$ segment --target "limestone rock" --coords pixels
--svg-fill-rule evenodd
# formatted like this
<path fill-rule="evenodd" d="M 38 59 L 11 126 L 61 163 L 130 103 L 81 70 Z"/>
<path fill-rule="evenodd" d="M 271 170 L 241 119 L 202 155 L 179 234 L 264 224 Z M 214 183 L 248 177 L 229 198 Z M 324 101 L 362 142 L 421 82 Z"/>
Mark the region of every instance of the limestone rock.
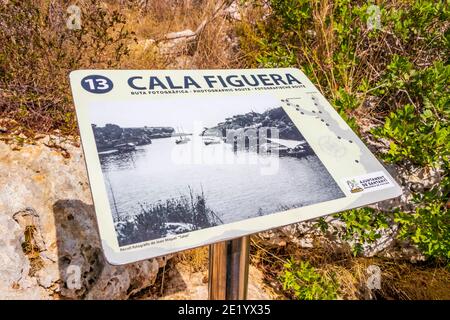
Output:
<path fill-rule="evenodd" d="M 0 299 L 50 299 L 54 298 L 93 299 L 123 299 L 153 284 L 159 269 L 165 265 L 166 259 L 154 259 L 121 266 L 112 266 L 107 263 L 102 254 L 83 156 L 78 144 L 59 137 L 45 136 L 33 145 L 23 145 L 19 151 L 13 151 L 10 145 L 0 142 Z"/>
<path fill-rule="evenodd" d="M 189 29 L 177 32 L 172 32 L 165 35 L 163 40 L 158 44 L 159 53 L 164 55 L 168 55 L 168 54 L 177 56 L 181 54 L 192 53 L 192 44 L 197 38 L 197 33 Z"/>
<path fill-rule="evenodd" d="M 241 15 L 239 7 L 237 3 L 238 2 L 232 2 L 230 6 L 229 6 L 224 10 L 224 14 L 230 18 L 239 21 L 241 21 Z"/>
<path fill-rule="evenodd" d="M 166 277 L 162 288 L 155 294 L 148 293 L 137 298 L 142 300 L 149 299 L 174 300 L 184 300 L 189 299 L 200 300 L 204 300 L 208 299 L 208 274 L 206 270 L 202 271 L 193 271 L 189 266 L 184 263 L 177 263 L 170 271 L 166 271 Z M 251 264 L 249 267 L 248 292 L 247 296 L 248 300 L 268 300 L 273 298 L 273 294 L 268 286 L 265 285 L 263 279 L 264 278 L 263 273 Z"/>
<path fill-rule="evenodd" d="M 177 32 L 173 32 L 166 34 L 165 38 L 169 40 L 179 39 L 184 38 L 189 38 L 197 36 L 195 35 L 197 34 L 193 31 L 189 29 L 188 29 L 181 31 Z"/>
<path fill-rule="evenodd" d="M 0 292 L 11 289 L 18 286 L 21 280 L 25 278 L 30 268 L 29 262 L 22 250 L 21 244 L 24 240 L 24 235 L 18 224 L 11 218 L 0 214 L 0 262 L 1 260 L 0 269 Z"/>

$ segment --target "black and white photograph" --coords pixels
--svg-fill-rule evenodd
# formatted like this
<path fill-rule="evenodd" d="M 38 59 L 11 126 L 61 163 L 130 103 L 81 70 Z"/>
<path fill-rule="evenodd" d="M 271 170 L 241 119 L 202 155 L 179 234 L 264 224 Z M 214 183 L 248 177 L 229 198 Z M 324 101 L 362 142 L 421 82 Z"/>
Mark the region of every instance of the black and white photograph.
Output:
<path fill-rule="evenodd" d="M 124 246 L 259 217 L 344 197 L 344 194 L 303 136 L 276 99 L 269 95 L 216 97 L 152 100 L 148 102 L 98 104 L 90 107 L 91 123 L 119 245 Z"/>

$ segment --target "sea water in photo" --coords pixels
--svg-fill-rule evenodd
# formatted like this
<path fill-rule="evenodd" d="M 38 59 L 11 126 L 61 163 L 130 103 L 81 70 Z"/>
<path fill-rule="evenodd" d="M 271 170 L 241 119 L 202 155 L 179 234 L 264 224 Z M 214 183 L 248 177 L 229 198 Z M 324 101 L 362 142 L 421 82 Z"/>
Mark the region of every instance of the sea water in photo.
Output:
<path fill-rule="evenodd" d="M 197 194 L 204 193 L 208 205 L 224 223 L 228 223 L 269 213 L 277 212 L 287 208 L 303 206 L 336 198 L 337 186 L 316 155 L 300 159 L 292 157 L 277 157 L 278 169 L 275 174 L 262 175 L 269 161 L 252 161 L 248 154 L 252 153 L 254 157 L 272 157 L 268 155 L 262 155 L 249 151 L 233 151 L 231 145 L 224 143 L 205 146 L 200 145 L 207 164 L 174 164 L 172 158 L 173 148 L 190 148 L 190 143 L 179 145 L 175 145 L 176 138 L 153 139 L 152 144 L 138 148 L 134 152 L 114 154 L 104 154 L 100 156 L 103 172 L 112 188 L 107 188 L 111 204 L 115 200 L 118 216 L 132 215 L 141 211 L 139 203 L 145 202 L 152 203 L 189 194 L 189 187 Z M 218 156 L 217 163 L 213 163 L 213 159 Z M 226 157 L 226 164 L 221 160 Z M 232 165 L 230 158 L 235 158 Z"/>
<path fill-rule="evenodd" d="M 172 104 L 155 108 L 138 106 L 133 118 L 127 118 L 127 113 L 120 113 L 120 108 L 112 108 L 108 118 L 99 113 L 97 117 L 102 119 L 93 123 L 93 130 L 110 205 L 120 245 L 124 245 L 234 222 L 343 197 L 343 193 L 283 109 L 268 99 L 241 100 L 216 102 L 215 105 L 183 102 L 179 106 Z M 251 136 L 249 132 L 257 132 L 257 145 L 252 145 L 249 140 L 243 146 L 237 147 L 239 137 Z M 264 127 L 276 133 L 267 136 L 259 134 Z M 228 139 L 228 132 L 235 134 L 236 140 Z"/>

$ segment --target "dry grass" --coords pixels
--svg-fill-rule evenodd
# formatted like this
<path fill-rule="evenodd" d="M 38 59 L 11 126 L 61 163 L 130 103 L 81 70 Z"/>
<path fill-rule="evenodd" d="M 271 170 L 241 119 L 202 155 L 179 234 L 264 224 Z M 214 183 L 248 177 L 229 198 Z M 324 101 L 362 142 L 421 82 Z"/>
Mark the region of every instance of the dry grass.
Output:
<path fill-rule="evenodd" d="M 162 268 L 159 271 L 152 286 L 135 293 L 128 298 L 133 299 L 158 299 L 164 297 L 166 293 L 174 290 L 173 284 L 178 282 L 178 286 L 174 291 L 184 290 L 186 286 L 185 281 L 180 274 L 180 270 L 186 270 L 191 274 L 200 273 L 206 276 L 202 279 L 203 283 L 207 283 L 208 257 L 208 246 L 205 246 L 194 249 L 183 251 L 176 254 L 174 258 L 168 260 L 166 265 Z"/>
<path fill-rule="evenodd" d="M 122 67 L 142 69 L 189 69 L 226 68 L 239 67 L 240 63 L 239 55 L 232 49 L 232 43 L 226 40 L 233 31 L 234 23 L 218 12 L 219 7 L 226 7 L 226 1 L 221 2 L 209 0 L 194 2 L 185 0 L 180 1 L 149 2 L 145 10 L 137 10 L 133 6 L 126 10 L 127 24 L 134 33 L 136 38 L 136 43 L 133 47 L 130 58 L 122 63 Z M 198 35 L 195 40 L 177 44 L 169 53 L 165 48 L 169 44 L 164 39 L 167 34 L 187 30 L 196 31 L 206 21 L 205 26 Z M 142 50 L 143 46 L 147 49 Z"/>
<path fill-rule="evenodd" d="M 384 285 L 382 289 L 383 296 L 389 299 L 426 300 L 450 300 L 450 272 L 447 267 L 443 266 L 438 267 L 434 266 L 420 265 L 419 266 L 406 263 L 398 263 L 394 262 L 385 263 L 382 268 L 383 273 Z"/>
<path fill-rule="evenodd" d="M 289 299 L 290 295 L 282 289 L 282 285 L 279 279 L 284 263 L 290 258 L 309 262 L 322 276 L 335 281 L 338 285 L 339 299 L 350 300 L 368 299 L 391 300 L 445 300 L 450 299 L 450 270 L 444 265 L 440 266 L 424 263 L 414 264 L 404 260 L 395 260 L 376 257 L 371 258 L 361 257 L 354 257 L 349 250 L 344 249 L 340 251 L 330 244 L 318 241 L 314 244 L 314 248 L 301 248 L 289 242 L 282 246 L 270 245 L 253 236 L 251 246 L 251 263 L 263 273 L 263 280 L 266 293 L 274 299 Z M 155 298 L 162 296 L 168 275 L 180 264 L 188 268 L 191 273 L 207 272 L 208 264 L 208 246 L 198 248 L 178 253 L 175 258 L 170 260 L 165 268 L 161 269 L 155 282 L 149 292 L 141 293 L 132 298 L 147 296 Z M 368 266 L 378 266 L 381 270 L 381 290 L 369 290 L 366 284 L 370 275 L 368 271 Z"/>
<path fill-rule="evenodd" d="M 191 272 L 207 271 L 208 267 L 209 255 L 209 251 L 208 246 L 204 246 L 195 249 L 184 251 L 179 253 L 176 258 L 176 262 L 182 263 L 188 266 Z"/>
<path fill-rule="evenodd" d="M 410 102 L 409 97 L 403 92 L 388 95 L 372 101 L 370 110 L 368 110 L 367 97 L 375 90 L 374 85 L 381 79 L 394 54 L 407 57 L 416 64 L 419 69 L 432 65 L 435 60 L 445 61 L 449 50 L 441 49 L 437 50 L 434 44 L 425 39 L 424 34 L 432 34 L 436 32 L 443 38 L 450 25 L 450 22 L 434 21 L 416 35 L 410 32 L 408 39 L 402 39 L 401 35 L 394 32 L 394 21 L 383 21 L 382 31 L 374 35 L 361 18 L 341 13 L 337 1 L 323 0 L 311 2 L 311 19 L 305 19 L 303 24 L 294 29 L 285 30 L 279 26 L 284 22 L 273 18 L 270 9 L 262 10 L 263 0 L 248 5 L 243 12 L 243 20 L 239 27 L 241 37 L 241 47 L 246 56 L 245 64 L 252 67 L 264 65 L 284 65 L 284 64 L 301 66 L 321 92 L 333 101 L 342 99 L 342 92 L 357 98 L 356 104 L 352 110 L 346 110 L 349 116 L 353 116 L 358 120 L 369 117 L 380 118 L 399 106 Z M 392 1 L 384 3 L 386 10 L 408 10 L 412 1 Z M 347 9 L 361 5 L 368 3 L 364 1 L 355 1 Z M 261 61 L 261 56 L 270 56 L 270 52 L 275 55 L 267 61 Z M 346 19 L 351 19 L 351 26 L 345 21 Z M 341 32 L 336 32 L 336 28 L 342 28 Z M 276 54 L 279 49 L 286 52 Z M 363 90 L 368 84 L 373 86 Z M 360 107 L 364 104 L 364 112 Z M 292 55 L 292 59 L 287 57 Z M 407 28 L 403 31 L 408 32 Z"/>
<path fill-rule="evenodd" d="M 6 6 L 0 8 L 0 17 L 2 28 L 0 32 L 0 118 L 11 118 L 17 125 L 13 128 L 6 128 L 11 132 L 20 132 L 30 137 L 37 132 L 45 133 L 52 132 L 67 135 L 78 135 L 68 80 L 69 71 L 76 69 L 160 69 L 227 68 L 240 66 L 238 56 L 227 37 L 233 30 L 233 22 L 217 12 L 217 2 L 212 0 L 196 1 L 149 1 L 146 9 L 139 5 L 140 1 L 124 1 L 120 2 L 108 1 L 81 0 L 76 3 L 82 8 L 82 31 L 68 31 L 65 24 L 66 14 L 66 6 L 46 0 L 26 0 L 22 3 L 12 1 Z M 196 31 L 205 21 L 205 26 L 193 41 L 179 41 L 174 45 L 163 39 L 167 33 L 188 30 Z"/>
<path fill-rule="evenodd" d="M 77 129 L 70 92 L 68 77 L 70 71 L 83 68 L 114 68 L 127 52 L 125 44 L 129 36 L 120 12 L 108 11 L 96 2 L 92 0 L 78 1 L 83 15 L 81 30 L 69 30 L 66 26 L 67 7 L 61 3 L 45 0 L 26 0 L 22 1 L 10 1 L 0 7 L 0 117 L 14 119 L 27 135 L 27 131 L 48 132 L 60 129 L 62 134 L 75 134 Z"/>
<path fill-rule="evenodd" d="M 269 246 L 255 236 L 252 241 L 251 259 L 253 264 L 263 271 L 266 284 L 272 288 L 279 298 L 286 298 L 286 293 L 282 288 L 279 277 L 283 270 L 283 265 L 290 258 L 309 262 L 320 274 L 334 279 L 339 286 L 338 292 L 341 299 L 400 299 L 404 300 L 437 299 L 445 300 L 450 298 L 450 271 L 446 265 L 437 266 L 430 263 L 414 264 L 404 260 L 395 260 L 376 257 L 371 258 L 361 257 L 354 257 L 349 250 L 337 250 L 329 244 L 322 242 L 316 242 L 313 248 L 300 248 L 290 242 L 283 246 Z M 370 274 L 367 270 L 369 266 L 378 266 L 381 270 L 381 290 L 369 290 L 366 284 Z"/>

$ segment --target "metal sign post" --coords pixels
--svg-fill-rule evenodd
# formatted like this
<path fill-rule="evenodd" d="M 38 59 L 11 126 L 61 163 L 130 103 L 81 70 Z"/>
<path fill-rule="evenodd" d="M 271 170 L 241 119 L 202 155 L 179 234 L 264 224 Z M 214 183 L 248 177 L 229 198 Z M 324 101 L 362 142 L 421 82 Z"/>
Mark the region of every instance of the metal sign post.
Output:
<path fill-rule="evenodd" d="M 248 277 L 249 259 L 249 248 L 250 236 L 243 237 L 209 245 L 209 300 L 245 300 L 247 297 Z"/>

